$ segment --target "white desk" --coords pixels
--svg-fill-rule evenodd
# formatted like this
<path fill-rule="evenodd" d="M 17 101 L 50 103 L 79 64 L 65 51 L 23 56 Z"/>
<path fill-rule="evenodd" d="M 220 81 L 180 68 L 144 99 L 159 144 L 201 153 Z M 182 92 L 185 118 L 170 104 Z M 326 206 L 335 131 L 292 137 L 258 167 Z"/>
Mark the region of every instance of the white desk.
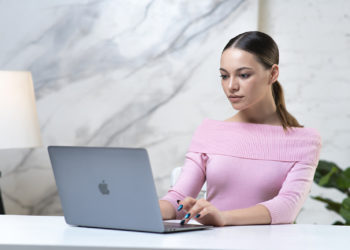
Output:
<path fill-rule="evenodd" d="M 169 234 L 161 234 L 90 228 L 73 227 L 66 224 L 63 217 L 55 216 L 34 216 L 0 215 L 0 249 L 84 249 L 195 249 L 309 249 L 328 249 L 347 249 L 349 244 L 350 232 L 350 226 L 312 225 L 298 224 L 292 225 L 252 226 L 239 226 L 216 228 L 210 230 L 186 232 Z"/>

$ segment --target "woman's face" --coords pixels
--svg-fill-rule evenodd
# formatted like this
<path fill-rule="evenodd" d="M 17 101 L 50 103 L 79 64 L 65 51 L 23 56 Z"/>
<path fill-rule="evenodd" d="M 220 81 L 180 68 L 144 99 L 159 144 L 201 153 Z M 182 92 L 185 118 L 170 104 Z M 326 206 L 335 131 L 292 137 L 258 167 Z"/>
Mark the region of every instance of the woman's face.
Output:
<path fill-rule="evenodd" d="M 222 86 L 225 93 L 234 109 L 239 110 L 243 110 L 261 102 L 265 100 L 271 92 L 271 85 L 276 80 L 271 73 L 276 66 L 278 72 L 278 66 L 274 65 L 271 69 L 265 69 L 256 59 L 253 54 L 237 48 L 231 48 L 224 51 L 221 57 L 220 64 L 220 72 L 222 80 Z"/>

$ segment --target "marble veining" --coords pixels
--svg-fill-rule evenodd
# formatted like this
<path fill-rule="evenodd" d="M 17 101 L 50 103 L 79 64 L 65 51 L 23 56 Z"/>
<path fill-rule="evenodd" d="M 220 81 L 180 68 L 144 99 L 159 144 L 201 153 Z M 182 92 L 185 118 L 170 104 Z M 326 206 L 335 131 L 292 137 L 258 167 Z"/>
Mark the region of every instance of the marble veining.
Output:
<path fill-rule="evenodd" d="M 171 169 L 182 164 L 194 129 L 206 117 L 222 119 L 232 115 L 232 109 L 222 93 L 218 72 L 221 51 L 229 39 L 244 31 L 257 29 L 257 1 L 252 0 L 150 1 L 91 1 L 83 0 L 0 1 L 0 32 L 2 39 L 0 49 L 0 68 L 11 70 L 30 70 L 33 75 L 41 131 L 45 147 L 34 149 L 0 150 L 1 185 L 6 212 L 16 214 L 62 214 L 61 208 L 46 148 L 49 145 L 61 145 L 145 147 L 149 153 L 158 194 L 163 195 L 169 187 Z"/>

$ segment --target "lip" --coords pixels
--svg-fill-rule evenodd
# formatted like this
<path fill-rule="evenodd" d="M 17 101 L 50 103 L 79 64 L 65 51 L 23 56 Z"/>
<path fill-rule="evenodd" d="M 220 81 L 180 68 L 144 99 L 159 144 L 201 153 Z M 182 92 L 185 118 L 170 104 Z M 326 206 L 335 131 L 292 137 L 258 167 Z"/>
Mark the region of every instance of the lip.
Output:
<path fill-rule="evenodd" d="M 244 96 L 234 95 L 230 95 L 229 98 L 232 98 L 230 97 L 235 98 L 242 97 Z"/>
<path fill-rule="evenodd" d="M 239 102 L 243 97 L 244 96 L 231 95 L 228 97 L 231 102 L 234 103 Z"/>

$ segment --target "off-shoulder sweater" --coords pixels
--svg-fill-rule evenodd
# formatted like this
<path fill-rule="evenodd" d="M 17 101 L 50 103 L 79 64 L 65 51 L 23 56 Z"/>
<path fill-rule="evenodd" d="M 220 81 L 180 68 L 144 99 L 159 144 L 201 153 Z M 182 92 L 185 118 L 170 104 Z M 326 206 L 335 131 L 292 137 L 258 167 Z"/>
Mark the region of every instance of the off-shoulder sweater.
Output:
<path fill-rule="evenodd" d="M 310 191 L 316 167 L 318 163 L 321 144 L 321 138 L 317 130 L 310 128 L 293 128 L 285 132 L 282 126 L 237 122 L 233 122 L 205 119 L 195 132 L 193 136 L 179 177 L 175 184 L 161 200 L 168 200 L 174 207 L 178 207 L 177 200 L 181 200 L 188 196 L 196 198 L 206 180 L 207 184 L 207 200 L 221 211 L 246 208 L 259 204 L 265 206 L 268 210 L 272 219 L 271 224 L 293 223 Z M 184 211 L 179 212 L 175 209 L 177 219 L 183 219 Z"/>

